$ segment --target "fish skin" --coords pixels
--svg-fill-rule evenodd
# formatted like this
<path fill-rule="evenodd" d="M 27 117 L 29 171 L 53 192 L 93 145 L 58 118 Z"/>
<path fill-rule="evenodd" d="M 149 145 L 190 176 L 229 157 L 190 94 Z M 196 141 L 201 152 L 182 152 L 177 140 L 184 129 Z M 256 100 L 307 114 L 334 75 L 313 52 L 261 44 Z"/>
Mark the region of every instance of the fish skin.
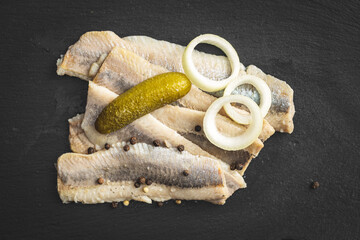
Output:
<path fill-rule="evenodd" d="M 246 187 L 246 184 L 240 174 L 223 169 L 224 164 L 215 159 L 199 156 L 195 156 L 185 151 L 181 153 L 175 149 L 156 147 L 143 143 L 132 145 L 129 151 L 124 151 L 123 146 L 127 143 L 123 142 L 114 144 L 109 150 L 103 150 L 90 155 L 71 153 L 67 153 L 60 156 L 57 163 L 58 181 L 58 190 L 60 197 L 64 203 L 72 201 L 91 204 L 96 203 L 130 200 L 136 200 L 151 203 L 151 200 L 162 201 L 173 199 L 196 200 L 203 200 L 219 204 L 224 204 L 226 199 L 237 189 Z M 152 185 L 148 186 L 149 191 L 145 193 L 141 188 L 135 188 L 134 183 L 140 175 L 153 181 Z M 102 176 L 104 183 L 100 185 L 96 180 Z M 190 170 L 188 177 L 181 174 L 185 170 Z"/>
<path fill-rule="evenodd" d="M 278 131 L 288 133 L 292 133 L 294 129 L 293 119 L 295 112 L 295 106 L 293 100 L 293 96 L 294 92 L 292 88 L 284 81 L 282 81 L 268 74 L 266 74 L 260 69 L 253 65 L 249 65 L 246 70 L 247 74 L 256 76 L 264 80 L 269 86 L 273 86 L 271 90 L 272 90 L 272 106 L 269 111 L 268 115 L 264 118 Z"/>
<path fill-rule="evenodd" d="M 93 80 L 94 83 L 107 88 L 113 92 L 120 95 L 127 90 L 141 82 L 156 75 L 164 73 L 168 71 L 162 67 L 152 64 L 130 51 L 119 47 L 114 47 L 108 55 Z M 208 108 L 216 99 L 216 98 L 198 89 L 196 86 L 192 85 L 190 92 L 182 98 L 177 101 L 176 104 L 188 108 L 205 112 Z M 275 131 L 273 127 L 264 119 L 263 130 L 259 137 L 263 141 L 267 140 Z M 225 110 L 221 110 L 220 114 L 226 116 Z M 243 113 L 243 110 L 238 110 Z M 252 153 L 256 155 L 258 153 Z"/>
<path fill-rule="evenodd" d="M 57 61 L 57 75 L 65 75 L 76 76 L 85 80 L 90 80 L 93 78 L 89 74 L 92 64 L 97 64 L 98 59 L 104 54 L 108 54 L 114 46 L 119 46 L 133 52 L 141 57 L 146 59 L 153 63 L 161 65 L 165 67 L 170 71 L 176 71 L 183 72 L 180 60 L 184 47 L 179 45 L 153 39 L 148 37 L 140 36 L 132 36 L 122 39 L 114 33 L 110 31 L 105 31 L 101 32 L 88 32 L 82 35 L 77 43 L 71 46 L 63 57 Z M 294 127 L 292 119 L 294 115 L 295 111 L 293 100 L 293 92 L 290 86 L 278 79 L 267 76 L 262 78 L 269 86 L 273 93 L 273 103 L 269 112 L 265 118 L 274 126 L 276 131 L 292 133 Z M 194 61 L 196 66 L 203 75 L 215 78 L 223 78 L 230 74 L 230 66 L 227 59 L 222 56 L 218 56 L 194 51 Z M 256 90 L 250 88 L 244 93 L 256 101 Z M 252 71 L 241 69 L 240 74 L 250 73 Z M 167 51 L 153 51 L 160 46 Z M 281 97 L 279 100 L 274 97 Z M 157 43 L 163 44 L 157 46 Z M 149 49 L 148 45 L 152 46 Z"/>

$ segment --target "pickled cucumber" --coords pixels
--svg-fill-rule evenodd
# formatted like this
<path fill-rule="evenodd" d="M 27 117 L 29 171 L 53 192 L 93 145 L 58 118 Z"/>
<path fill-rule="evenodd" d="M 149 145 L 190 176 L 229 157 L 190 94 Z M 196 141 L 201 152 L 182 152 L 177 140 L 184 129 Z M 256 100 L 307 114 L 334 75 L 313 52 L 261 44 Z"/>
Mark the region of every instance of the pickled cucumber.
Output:
<path fill-rule="evenodd" d="M 103 134 L 107 134 L 122 128 L 137 119 L 165 105 L 173 102 L 185 96 L 191 90 L 191 82 L 183 73 L 171 72 L 158 75 L 148 79 L 121 94 L 102 110 L 95 123 L 95 127 L 97 131 Z"/>

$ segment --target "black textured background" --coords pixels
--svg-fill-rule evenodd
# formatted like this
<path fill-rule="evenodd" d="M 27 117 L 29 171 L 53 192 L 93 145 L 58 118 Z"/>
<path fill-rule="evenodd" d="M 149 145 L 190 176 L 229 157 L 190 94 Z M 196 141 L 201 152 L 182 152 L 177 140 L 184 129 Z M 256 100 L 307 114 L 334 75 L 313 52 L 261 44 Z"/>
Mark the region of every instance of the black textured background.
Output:
<path fill-rule="evenodd" d="M 77 3 L 73 1 L 32 1 L 2 1 L 0 5 L 1 30 L 0 81 L 1 116 L 0 133 L 1 139 L 0 178 L 1 192 L 0 201 L 1 239 L 220 239 L 360 239 L 360 143 L 359 134 L 360 72 L 359 68 L 360 48 L 360 5 L 359 1 L 182 1 L 93 1 Z M 223 207 L 204 202 L 185 202 L 179 206 L 170 201 L 163 207 L 132 202 L 129 207 L 110 208 L 109 204 L 87 205 L 61 203 L 56 190 L 56 171 L 54 165 L 58 156 L 69 151 L 67 119 L 85 110 L 88 83 L 75 78 L 57 76 L 55 64 L 58 57 L 84 33 L 91 30 L 112 30 L 121 36 L 142 34 L 185 45 L 194 37 L 203 33 L 214 33 L 226 38 L 238 51 L 241 60 L 245 65 L 254 64 L 269 73 L 288 82 L 295 91 L 295 131 L 291 135 L 277 133 L 265 143 L 265 147 L 246 172 L 247 189 L 236 192 Z M 313 179 L 319 181 L 321 186 L 315 191 L 308 187 Z"/>

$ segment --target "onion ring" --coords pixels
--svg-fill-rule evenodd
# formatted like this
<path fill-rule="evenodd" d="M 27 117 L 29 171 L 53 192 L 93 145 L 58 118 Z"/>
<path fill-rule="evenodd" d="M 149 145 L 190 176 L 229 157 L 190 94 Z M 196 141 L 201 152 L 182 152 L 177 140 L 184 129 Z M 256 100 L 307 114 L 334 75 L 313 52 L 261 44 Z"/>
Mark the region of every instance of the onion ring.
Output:
<path fill-rule="evenodd" d="M 260 97 L 260 102 L 259 106 L 261 113 L 263 119 L 266 116 L 270 108 L 272 99 L 271 98 L 271 91 L 267 84 L 261 79 L 255 76 L 249 75 L 244 75 L 235 79 L 228 84 L 224 91 L 224 96 L 232 95 L 231 94 L 234 89 L 240 85 L 245 84 L 251 84 L 256 88 L 259 93 Z M 240 124 L 251 124 L 251 117 L 248 115 L 243 115 L 236 111 L 234 107 L 228 103 L 224 105 L 224 109 L 230 118 L 236 122 Z"/>
<path fill-rule="evenodd" d="M 197 37 L 190 42 L 185 49 L 182 59 L 182 65 L 185 73 L 187 77 L 191 80 L 194 85 L 203 90 L 209 92 L 213 92 L 218 91 L 224 89 L 229 82 L 239 75 L 240 67 L 240 61 L 238 55 L 236 51 L 229 42 L 222 38 L 216 35 L 210 34 L 205 34 Z M 216 46 L 222 50 L 227 56 L 230 62 L 232 71 L 231 75 L 227 78 L 219 81 L 212 80 L 200 74 L 197 70 L 193 62 L 192 55 L 193 49 L 200 43 L 205 43 Z"/>
<path fill-rule="evenodd" d="M 219 98 L 211 104 L 205 114 L 203 122 L 203 126 L 204 132 L 209 141 L 218 147 L 225 150 L 232 151 L 240 150 L 245 148 L 252 144 L 258 137 L 262 131 L 263 121 L 260 110 L 259 106 L 251 99 L 245 96 L 239 95 L 231 95 Z M 221 134 L 218 130 L 216 126 L 216 116 L 219 111 L 223 105 L 231 102 L 235 102 L 243 104 L 248 107 L 251 114 L 251 118 L 252 120 L 246 131 L 242 134 L 236 137 L 228 137 Z"/>

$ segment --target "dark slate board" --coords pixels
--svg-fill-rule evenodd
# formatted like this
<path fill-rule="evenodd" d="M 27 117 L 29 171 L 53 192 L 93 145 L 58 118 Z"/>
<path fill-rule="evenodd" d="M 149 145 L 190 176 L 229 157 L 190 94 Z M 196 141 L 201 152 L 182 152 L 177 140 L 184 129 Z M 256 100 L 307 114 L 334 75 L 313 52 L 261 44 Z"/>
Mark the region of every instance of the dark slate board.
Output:
<path fill-rule="evenodd" d="M 80 3 L 73 1 L 1 1 L 1 56 L 0 60 L 1 138 L 0 178 L 1 182 L 0 239 L 106 239 L 110 238 L 131 239 L 360 239 L 360 143 L 359 134 L 360 72 L 359 68 L 360 34 L 359 1 L 236 1 L 115 1 L 92 1 Z M 292 135 L 278 133 L 267 141 L 259 157 L 252 162 L 246 174 L 247 189 L 236 192 L 223 207 L 203 202 L 185 202 L 179 206 L 170 201 L 162 208 L 142 203 L 133 203 L 128 207 L 110 208 L 109 204 L 90 205 L 62 204 L 57 194 L 55 162 L 61 154 L 69 151 L 67 119 L 84 111 L 88 84 L 75 78 L 57 76 L 55 64 L 58 57 L 85 32 L 90 30 L 112 30 L 121 36 L 142 34 L 185 45 L 193 38 L 202 33 L 214 33 L 226 38 L 238 51 L 243 64 L 255 64 L 266 72 L 287 81 L 295 91 L 295 131 Z M 315 191 L 308 187 L 313 180 L 319 181 L 321 186 Z"/>

